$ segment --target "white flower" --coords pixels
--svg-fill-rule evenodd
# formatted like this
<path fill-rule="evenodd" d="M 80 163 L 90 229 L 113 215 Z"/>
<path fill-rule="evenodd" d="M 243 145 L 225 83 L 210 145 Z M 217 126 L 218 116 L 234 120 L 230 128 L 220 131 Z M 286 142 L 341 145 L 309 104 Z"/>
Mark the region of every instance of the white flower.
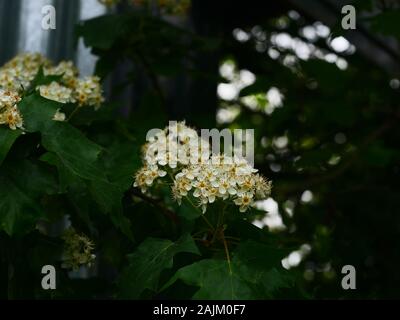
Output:
<path fill-rule="evenodd" d="M 74 65 L 72 61 L 62 61 L 56 66 L 49 66 L 44 68 L 44 74 L 47 76 L 54 75 L 58 75 L 62 76 L 61 82 L 70 88 L 74 88 L 76 86 L 77 78 L 79 74 L 79 72 L 75 65 Z"/>
<path fill-rule="evenodd" d="M 60 113 L 60 109 L 58 109 L 55 114 L 53 118 L 54 121 L 65 121 L 66 117 L 65 113 L 61 112 Z"/>
<path fill-rule="evenodd" d="M 20 92 L 25 89 L 29 88 L 31 82 L 35 77 L 41 65 L 45 66 L 50 65 L 50 61 L 44 57 L 40 54 L 36 53 L 24 53 L 16 56 L 0 68 L 0 87 L 9 90 Z"/>
<path fill-rule="evenodd" d="M 15 130 L 18 128 L 22 129 L 23 127 L 23 119 L 17 107 L 15 106 L 10 108 L 9 109 L 8 107 L 6 111 L 1 114 L 0 115 L 0 124 L 6 124 L 8 125 L 10 129 Z"/>
<path fill-rule="evenodd" d="M 195 197 L 204 213 L 207 209 L 207 205 L 218 200 L 232 202 L 239 207 L 240 212 L 244 212 L 253 204 L 255 199 L 268 197 L 271 189 L 271 183 L 255 172 L 257 172 L 244 158 L 232 157 L 221 154 L 210 156 L 208 143 L 199 148 L 201 141 L 195 130 L 187 127 L 184 122 L 179 122 L 176 127 L 167 128 L 161 133 L 152 138 L 144 147 L 144 167 L 136 174 L 134 186 L 140 187 L 144 193 L 153 183 L 156 178 L 160 177 L 158 165 L 170 171 L 172 178 L 172 195 L 179 205 L 184 197 Z M 197 158 L 192 162 L 187 162 L 188 154 L 193 158 L 193 153 Z M 195 146 L 195 153 L 189 146 Z M 162 170 L 162 174 L 166 176 L 166 171 Z"/>
<path fill-rule="evenodd" d="M 61 85 L 57 82 L 53 81 L 51 84 L 47 85 L 43 85 L 38 87 L 39 92 L 41 96 L 47 99 L 59 102 L 64 104 L 67 103 L 74 102 L 74 99 L 72 95 L 73 91 L 70 89 L 66 87 Z"/>
<path fill-rule="evenodd" d="M 238 197 L 239 198 L 234 199 L 234 203 L 239 206 L 240 206 L 239 210 L 241 211 L 239 212 L 245 212 L 253 202 L 253 193 L 247 192 Z"/>
<path fill-rule="evenodd" d="M 135 177 L 134 187 L 140 187 L 142 191 L 142 192 L 146 192 L 148 188 L 149 187 L 153 184 L 154 180 L 155 180 L 160 177 L 164 177 L 167 173 L 167 172 L 161 169 L 159 169 L 157 165 L 152 165 L 144 167 L 138 171 Z"/>
<path fill-rule="evenodd" d="M 10 108 L 14 106 L 19 102 L 20 102 L 21 98 L 17 92 L 15 91 L 6 90 L 0 89 L 0 110 L 6 108 Z"/>
<path fill-rule="evenodd" d="M 78 79 L 76 83 L 76 87 L 74 93 L 74 97 L 80 106 L 94 106 L 96 110 L 100 107 L 104 100 L 102 93 L 102 89 L 100 83 L 100 78 L 96 76 L 88 77 L 82 79 Z"/>
<path fill-rule="evenodd" d="M 63 61 L 55 66 L 47 59 L 39 53 L 24 53 L 18 55 L 4 65 L 0 69 L 0 88 L 8 90 L 12 90 L 20 93 L 30 87 L 32 82 L 37 74 L 40 67 L 43 67 L 43 71 L 46 76 L 58 75 L 62 76 L 60 80 L 47 85 L 42 85 L 36 88 L 43 97 L 63 103 L 74 102 L 78 102 L 79 106 L 94 106 L 97 110 L 104 101 L 99 77 L 87 77 L 82 79 L 78 79 L 79 73 L 72 61 Z"/>

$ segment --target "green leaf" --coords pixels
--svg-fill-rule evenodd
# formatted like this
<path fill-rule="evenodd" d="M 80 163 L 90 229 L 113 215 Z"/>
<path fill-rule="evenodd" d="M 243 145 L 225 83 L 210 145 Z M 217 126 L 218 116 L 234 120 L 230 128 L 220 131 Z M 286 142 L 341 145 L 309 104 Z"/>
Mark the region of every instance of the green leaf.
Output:
<path fill-rule="evenodd" d="M 0 166 L 2 162 L 3 162 L 12 146 L 16 139 L 22 134 L 22 130 L 12 130 L 6 127 L 2 126 L 0 126 Z"/>
<path fill-rule="evenodd" d="M 128 256 L 129 264 L 122 274 L 118 281 L 119 295 L 122 298 L 138 299 L 144 291 L 146 289 L 157 291 L 159 287 L 159 281 L 161 272 L 166 269 L 172 268 L 174 255 L 185 252 L 187 253 L 200 254 L 193 240 L 190 235 L 185 235 L 175 242 L 169 240 L 150 238 L 146 239 L 136 250 L 136 251 Z"/>
<path fill-rule="evenodd" d="M 116 185 L 109 182 L 103 181 L 91 181 L 89 189 L 93 197 L 100 207 L 100 208 L 104 213 L 109 215 L 114 225 L 119 229 L 129 238 L 133 241 L 133 235 L 131 229 L 131 224 L 129 220 L 123 215 L 123 211 L 121 199 L 124 192 Z"/>
<path fill-rule="evenodd" d="M 67 122 L 61 122 L 52 120 L 57 109 L 61 108 L 62 104 L 43 98 L 36 94 L 34 94 L 24 98 L 20 103 L 19 108 L 25 120 L 25 127 L 28 132 L 41 132 L 42 136 L 42 145 L 49 151 L 54 152 L 68 169 L 80 177 L 88 179 L 105 179 L 104 174 L 97 160 L 102 148 L 87 138 L 77 129 L 73 127 Z"/>
<path fill-rule="evenodd" d="M 234 269 L 230 273 L 229 266 L 226 260 L 206 259 L 188 266 L 180 269 L 167 285 L 163 287 L 167 287 L 174 282 L 179 279 L 187 284 L 200 287 L 193 297 L 195 299 L 208 299 L 212 300 L 227 299 L 250 299 L 254 298 L 251 288 L 240 276 Z"/>
<path fill-rule="evenodd" d="M 53 153 L 47 152 L 40 157 L 40 160 L 49 164 L 56 167 L 58 172 L 58 176 L 60 193 L 65 193 L 69 190 L 73 190 L 82 189 L 82 185 L 85 185 L 83 179 L 82 179 L 75 175 L 70 173 L 68 169 L 63 165 L 57 155 Z"/>
<path fill-rule="evenodd" d="M 64 74 L 58 75 L 45 75 L 43 70 L 43 66 L 41 66 L 38 71 L 35 77 L 32 82 L 31 81 L 30 88 L 33 90 L 35 90 L 35 88 L 41 85 L 47 85 L 53 82 L 53 81 L 58 82 L 62 79 L 63 75 Z"/>
<path fill-rule="evenodd" d="M 20 234 L 24 233 L 28 230 L 31 230 L 36 222 L 43 214 L 33 199 L 29 197 L 26 193 L 21 190 L 9 179 L 5 177 L 0 177 L 0 227 L 9 235 Z"/>
<path fill-rule="evenodd" d="M 122 139 L 117 139 L 107 146 L 107 149 L 102 158 L 104 161 L 110 181 L 120 187 L 121 189 L 126 190 L 132 186 L 134 173 L 140 168 L 142 167 L 141 151 L 140 146 L 136 140 L 125 137 L 120 138 Z"/>
<path fill-rule="evenodd" d="M 196 209 L 185 201 L 180 205 L 179 205 L 176 212 L 179 217 L 189 220 L 194 220 L 200 217 L 201 213 L 200 209 Z"/>
<path fill-rule="evenodd" d="M 20 235 L 32 230 L 40 218 L 44 218 L 44 213 L 40 205 L 41 196 L 45 194 L 53 194 L 57 191 L 57 187 L 55 179 L 46 169 L 39 165 L 26 160 L 21 161 L 5 163 L 1 169 L 0 178 L 0 228 L 10 235 L 16 234 Z"/>
<path fill-rule="evenodd" d="M 83 37 L 84 43 L 87 47 L 92 47 L 101 49 L 106 50 L 111 48 L 117 39 L 123 36 L 129 29 L 130 22 L 132 21 L 130 16 L 126 15 L 105 15 L 84 21 L 82 24 L 77 26 L 75 31 L 76 37 Z"/>
<path fill-rule="evenodd" d="M 24 119 L 24 127 L 27 132 L 38 132 L 40 131 L 45 132 L 47 128 L 58 122 L 52 120 L 55 114 L 58 109 L 62 108 L 63 104 L 50 100 L 46 99 L 35 93 L 25 97 L 22 100 L 19 104 L 18 107 Z"/>
<path fill-rule="evenodd" d="M 284 270 L 281 264 L 281 260 L 290 252 L 288 249 L 282 249 L 276 248 L 253 241 L 248 241 L 239 245 L 239 246 L 235 252 L 233 263 L 238 272 L 247 282 L 251 284 L 254 291 L 259 298 L 268 298 L 273 297 L 273 293 L 278 289 L 290 287 L 293 283 L 293 279 L 285 269 Z"/>
<path fill-rule="evenodd" d="M 105 169 L 100 162 L 99 156 L 103 148 L 90 140 L 86 137 L 77 129 L 73 127 L 67 122 L 61 122 L 52 120 L 56 110 L 61 107 L 59 103 L 45 99 L 36 94 L 32 94 L 24 98 L 20 105 L 20 109 L 26 119 L 26 130 L 29 132 L 40 132 L 42 137 L 42 145 L 48 152 L 41 159 L 57 167 L 59 172 L 61 191 L 66 192 L 69 186 L 72 186 L 71 190 L 80 190 L 80 194 L 86 193 L 85 190 L 89 190 L 99 207 L 104 213 L 109 215 L 114 224 L 126 235 L 132 239 L 129 220 L 123 216 L 122 205 L 121 201 L 124 193 L 124 191 L 115 184 L 110 183 L 107 178 Z M 87 220 L 87 214 L 81 210 L 77 211 Z M 74 196 L 75 201 L 78 198 Z"/>
<path fill-rule="evenodd" d="M 30 196 L 40 196 L 45 194 L 50 195 L 58 193 L 58 185 L 56 177 L 53 174 L 49 167 L 41 162 L 37 162 L 26 160 L 21 160 L 19 161 L 13 161 L 8 163 L 4 163 L 3 169 L 7 176 L 11 178 L 18 187 L 25 190 Z"/>
<path fill-rule="evenodd" d="M 98 161 L 98 157 L 103 148 L 88 139 L 77 129 L 71 126 L 67 123 L 54 121 L 53 125 L 48 127 L 46 131 L 42 133 L 42 142 L 44 147 L 49 151 L 51 151 L 57 154 L 63 164 L 72 172 L 82 178 L 97 180 L 105 180 L 105 175 Z"/>
<path fill-rule="evenodd" d="M 167 288 L 179 279 L 187 284 L 200 287 L 193 297 L 195 299 L 259 299 L 272 297 L 274 292 L 279 289 L 288 287 L 292 285 L 292 280 L 288 275 L 281 265 L 281 260 L 288 252 L 252 241 L 248 241 L 240 244 L 234 253 L 230 264 L 227 260 L 215 259 L 207 259 L 182 268 L 174 276 L 163 288 Z"/>
<path fill-rule="evenodd" d="M 48 152 L 41 156 L 40 160 L 45 162 L 57 168 L 59 181 L 59 193 L 66 193 L 69 201 L 79 217 L 89 226 L 92 227 L 92 223 L 90 219 L 90 209 L 93 205 L 93 200 L 90 195 L 87 185 L 86 181 L 68 170 L 62 163 L 58 156 L 54 153 Z"/>
<path fill-rule="evenodd" d="M 94 200 L 98 205 L 101 211 L 109 216 L 114 225 L 119 229 L 129 238 L 133 241 L 133 235 L 131 229 L 131 223 L 123 214 L 122 204 L 121 200 L 124 192 L 116 185 L 106 181 L 100 180 L 87 180 L 83 179 L 67 168 L 56 154 L 52 153 L 47 153 L 41 157 L 41 160 L 57 167 L 59 175 L 60 185 L 61 191 L 69 194 L 71 200 L 75 205 L 77 211 L 81 218 L 89 224 L 89 215 L 87 206 L 89 206 L 88 198 L 92 201 Z M 85 203 L 85 205 L 78 205 Z"/>

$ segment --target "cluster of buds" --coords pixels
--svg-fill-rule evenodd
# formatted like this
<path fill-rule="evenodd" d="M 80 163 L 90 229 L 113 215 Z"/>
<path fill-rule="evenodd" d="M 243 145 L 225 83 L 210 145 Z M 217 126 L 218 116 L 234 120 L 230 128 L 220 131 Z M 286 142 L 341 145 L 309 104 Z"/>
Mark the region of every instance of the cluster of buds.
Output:
<path fill-rule="evenodd" d="M 59 80 L 45 85 L 40 85 L 35 88 L 42 97 L 61 103 L 76 103 L 79 107 L 88 106 L 92 106 L 97 110 L 104 101 L 103 94 L 99 78 L 95 76 L 80 78 L 78 70 L 71 61 L 63 61 L 54 66 L 51 61 L 37 53 L 24 53 L 18 55 L 4 65 L 0 69 L 0 124 L 6 124 L 12 129 L 23 128 L 23 120 L 18 110 L 17 104 L 20 100 L 20 97 L 25 90 L 31 87 L 33 82 L 41 67 L 45 76 L 60 76 Z M 54 120 L 61 121 L 65 120 L 65 114 L 59 111 L 55 115 Z"/>
<path fill-rule="evenodd" d="M 68 269 L 77 270 L 82 266 L 86 266 L 90 267 L 93 263 L 96 257 L 93 253 L 94 247 L 93 243 L 87 236 L 78 234 L 71 226 L 63 234 L 62 238 L 65 242 L 65 246 L 63 256 L 63 262 L 62 267 Z"/>
<path fill-rule="evenodd" d="M 214 202 L 218 199 L 232 203 L 238 206 L 241 212 L 245 212 L 253 205 L 255 200 L 267 198 L 271 190 L 271 183 L 258 173 L 244 158 L 222 154 L 211 154 L 209 142 L 199 137 L 195 130 L 186 126 L 184 122 L 179 122 L 174 130 L 168 127 L 152 136 L 143 149 L 143 158 L 144 166 L 136 173 L 134 186 L 140 188 L 143 193 L 148 192 L 150 188 L 165 179 L 170 179 L 172 195 L 179 205 L 184 198 L 194 198 L 205 213 L 207 209 L 207 205 Z"/>

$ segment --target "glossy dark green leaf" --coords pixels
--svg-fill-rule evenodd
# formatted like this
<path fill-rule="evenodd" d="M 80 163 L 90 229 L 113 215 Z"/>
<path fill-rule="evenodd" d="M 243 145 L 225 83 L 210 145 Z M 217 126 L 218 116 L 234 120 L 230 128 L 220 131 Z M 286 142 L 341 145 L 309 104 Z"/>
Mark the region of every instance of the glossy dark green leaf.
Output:
<path fill-rule="evenodd" d="M 5 163 L 0 171 L 0 228 L 10 235 L 18 234 L 19 235 L 24 234 L 34 229 L 38 220 L 45 217 L 40 202 L 42 195 L 49 194 L 53 194 L 57 192 L 57 187 L 55 179 L 47 169 L 38 164 L 25 160 L 9 163 Z"/>
<path fill-rule="evenodd" d="M 7 127 L 3 126 L 0 126 L 0 166 L 2 162 L 3 162 L 16 139 L 22 134 L 22 130 L 12 130 Z"/>
<path fill-rule="evenodd" d="M 53 82 L 53 81 L 57 82 L 61 80 L 63 76 L 62 74 L 60 75 L 45 75 L 43 70 L 43 66 L 41 66 L 38 71 L 38 72 L 35 77 L 32 81 L 30 85 L 31 89 L 34 90 L 39 86 L 43 85 L 47 85 Z"/>
<path fill-rule="evenodd" d="M 129 26 L 131 21 L 131 17 L 127 15 L 105 15 L 84 21 L 82 24 L 77 26 L 75 31 L 77 37 L 83 37 L 85 45 L 91 47 L 102 49 L 110 49 L 117 39 L 123 35 L 129 30 Z"/>
<path fill-rule="evenodd" d="M 144 290 L 148 289 L 152 291 L 157 291 L 159 287 L 159 283 L 160 275 L 163 270 L 172 268 L 174 256 L 182 252 L 200 254 L 191 236 L 185 235 L 175 242 L 169 240 L 149 238 L 142 243 L 133 253 L 128 256 L 129 263 L 118 280 L 119 298 L 139 299 Z"/>
<path fill-rule="evenodd" d="M 248 241 L 239 245 L 233 255 L 232 261 L 230 263 L 226 260 L 218 259 L 206 259 L 180 269 L 175 275 L 164 287 L 165 289 L 179 279 L 187 284 L 200 287 L 193 297 L 195 299 L 253 299 L 270 298 L 275 290 L 290 287 L 292 284 L 292 280 L 287 274 L 281 265 L 281 260 L 288 252 L 252 241 Z"/>

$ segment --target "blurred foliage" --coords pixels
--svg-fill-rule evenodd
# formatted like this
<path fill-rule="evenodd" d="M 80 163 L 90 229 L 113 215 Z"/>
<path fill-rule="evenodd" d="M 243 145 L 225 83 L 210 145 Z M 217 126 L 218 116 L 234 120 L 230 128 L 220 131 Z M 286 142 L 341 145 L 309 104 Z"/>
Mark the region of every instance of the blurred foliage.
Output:
<path fill-rule="evenodd" d="M 400 168 L 399 135 L 399 80 L 381 69 L 348 44 L 345 51 L 336 51 L 332 41 L 339 36 L 337 27 L 334 35 L 320 23 L 294 11 L 289 4 L 273 5 L 269 15 L 256 6 L 245 8 L 259 18 L 252 21 L 237 20 L 238 26 L 234 29 L 220 17 L 215 21 L 199 14 L 212 5 L 209 1 L 193 1 L 192 14 L 198 23 L 195 32 L 144 11 L 128 9 L 121 3 L 124 12 L 106 15 L 83 22 L 76 27 L 76 33 L 99 59 L 95 72 L 105 80 L 120 65 L 131 66 L 124 83 L 112 87 L 110 103 L 97 112 L 87 111 L 65 123 L 50 120 L 59 107 L 68 113 L 68 107 L 42 98 L 32 92 L 22 100 L 20 108 L 26 122 L 26 134 L 0 128 L 0 298 L 19 298 L 169 298 L 219 299 L 324 298 L 352 299 L 363 298 L 398 298 L 400 285 L 398 238 L 400 234 L 400 217 L 398 208 Z M 193 124 L 205 123 L 199 118 L 211 119 L 204 127 L 213 127 L 217 117 L 220 127 L 255 129 L 256 168 L 274 182 L 271 203 L 277 205 L 275 214 L 282 219 L 281 228 L 275 230 L 265 219 L 273 214 L 271 205 L 242 215 L 233 211 L 225 222 L 224 230 L 229 240 L 228 262 L 223 242 L 212 243 L 196 236 L 207 227 L 196 211 L 185 205 L 178 207 L 162 189 L 158 198 L 149 197 L 132 188 L 132 176 L 141 165 L 140 149 L 148 129 L 165 126 L 168 119 L 176 119 L 170 105 L 182 104 L 181 97 L 170 93 L 168 83 L 175 83 L 183 74 L 187 83 L 211 84 L 215 90 L 210 97 L 196 95 L 197 105 L 213 105 L 218 93 L 218 107 L 212 112 L 207 108 L 195 110 L 199 117 L 192 117 L 190 95 L 179 113 Z M 80 279 L 59 268 L 62 244 L 58 236 L 39 230 L 51 230 L 67 214 L 75 228 L 89 234 L 96 244 L 97 270 L 90 279 Z M 398 37 L 397 18 L 399 12 L 392 8 L 378 8 L 369 1 L 356 1 L 355 6 L 373 13 L 365 21 L 372 36 L 388 35 Z M 118 101 L 113 100 L 115 95 L 130 84 L 139 97 L 127 116 L 122 115 Z M 57 291 L 43 291 L 40 286 L 41 268 L 45 263 L 57 266 Z M 357 273 L 357 290 L 343 290 L 341 286 L 341 268 L 349 264 L 355 266 Z M 234 97 L 226 97 L 220 89 L 229 84 L 235 91 Z M 245 70 L 254 75 L 253 81 L 244 81 L 239 74 Z M 210 211 L 206 213 L 214 223 L 217 213 Z M 37 82 L 51 81 L 38 73 Z M 203 66 L 198 60 L 213 60 L 217 61 Z M 301 259 L 293 262 L 293 252 Z M 231 71 L 221 72 L 225 65 Z"/>

